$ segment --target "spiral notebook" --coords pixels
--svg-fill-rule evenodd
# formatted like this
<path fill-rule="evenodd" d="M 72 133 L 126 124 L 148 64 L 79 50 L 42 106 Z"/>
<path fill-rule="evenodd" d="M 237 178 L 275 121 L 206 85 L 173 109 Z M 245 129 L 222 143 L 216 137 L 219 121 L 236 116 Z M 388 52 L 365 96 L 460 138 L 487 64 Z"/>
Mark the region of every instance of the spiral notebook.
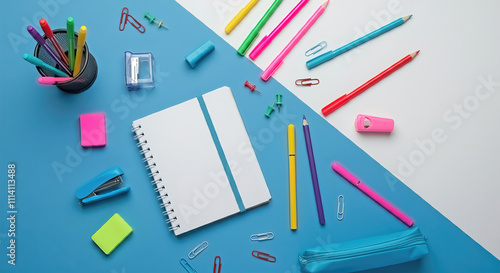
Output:
<path fill-rule="evenodd" d="M 148 169 L 159 194 L 158 198 L 161 202 L 171 230 L 178 235 L 251 208 L 268 202 L 271 198 L 268 188 L 231 91 L 227 86 L 216 90 L 137 120 L 133 122 L 134 132 Z"/>

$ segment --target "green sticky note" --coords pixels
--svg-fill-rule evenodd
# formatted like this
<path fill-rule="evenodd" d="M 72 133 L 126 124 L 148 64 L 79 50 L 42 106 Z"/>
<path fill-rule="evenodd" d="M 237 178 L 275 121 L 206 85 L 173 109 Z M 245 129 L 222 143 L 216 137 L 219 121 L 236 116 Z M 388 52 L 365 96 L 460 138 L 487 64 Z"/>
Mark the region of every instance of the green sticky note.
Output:
<path fill-rule="evenodd" d="M 92 239 L 101 249 L 104 253 L 108 255 L 129 235 L 133 230 L 128 224 L 119 214 L 115 213 L 92 237 Z"/>

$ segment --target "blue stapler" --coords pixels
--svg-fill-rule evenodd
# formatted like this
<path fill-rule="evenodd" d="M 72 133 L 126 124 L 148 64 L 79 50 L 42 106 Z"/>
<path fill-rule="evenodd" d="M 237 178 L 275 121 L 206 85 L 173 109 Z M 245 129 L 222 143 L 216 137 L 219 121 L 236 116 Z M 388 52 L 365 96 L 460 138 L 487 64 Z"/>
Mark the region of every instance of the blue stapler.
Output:
<path fill-rule="evenodd" d="M 97 201 L 115 196 L 128 192 L 130 189 L 130 187 L 126 187 L 120 188 L 113 190 L 112 188 L 122 183 L 122 178 L 123 172 L 119 167 L 114 167 L 102 173 L 77 189 L 76 193 L 76 197 L 81 200 L 82 204 L 87 204 L 92 203 Z"/>

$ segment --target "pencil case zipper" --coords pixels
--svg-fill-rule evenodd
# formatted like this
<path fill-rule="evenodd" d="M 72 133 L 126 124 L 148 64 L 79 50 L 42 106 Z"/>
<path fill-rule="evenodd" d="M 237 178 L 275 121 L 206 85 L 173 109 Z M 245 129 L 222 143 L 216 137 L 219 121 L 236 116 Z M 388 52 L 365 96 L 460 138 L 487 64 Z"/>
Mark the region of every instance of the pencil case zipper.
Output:
<path fill-rule="evenodd" d="M 364 246 L 356 248 L 344 250 L 337 250 L 323 253 L 319 254 L 305 255 L 301 257 L 301 262 L 304 264 L 321 261 L 330 260 L 353 258 L 360 256 L 369 255 L 379 253 L 387 252 L 393 250 L 410 247 L 418 245 L 422 245 L 427 244 L 426 239 L 419 234 L 412 233 L 408 236 L 390 240 L 383 242 L 371 245 Z"/>

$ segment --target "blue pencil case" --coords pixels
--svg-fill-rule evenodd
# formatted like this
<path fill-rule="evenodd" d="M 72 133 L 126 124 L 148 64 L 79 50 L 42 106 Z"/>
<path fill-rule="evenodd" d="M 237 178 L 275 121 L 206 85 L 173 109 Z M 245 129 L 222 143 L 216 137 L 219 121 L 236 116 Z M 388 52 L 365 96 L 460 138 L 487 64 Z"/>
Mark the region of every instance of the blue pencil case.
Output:
<path fill-rule="evenodd" d="M 428 244 L 426 239 L 417 227 L 403 232 L 402 232 L 350 241 L 311 248 L 304 251 L 299 254 L 299 260 L 303 272 L 314 273 L 339 272 L 353 272 L 392 265 L 415 260 L 420 258 L 428 254 Z"/>

